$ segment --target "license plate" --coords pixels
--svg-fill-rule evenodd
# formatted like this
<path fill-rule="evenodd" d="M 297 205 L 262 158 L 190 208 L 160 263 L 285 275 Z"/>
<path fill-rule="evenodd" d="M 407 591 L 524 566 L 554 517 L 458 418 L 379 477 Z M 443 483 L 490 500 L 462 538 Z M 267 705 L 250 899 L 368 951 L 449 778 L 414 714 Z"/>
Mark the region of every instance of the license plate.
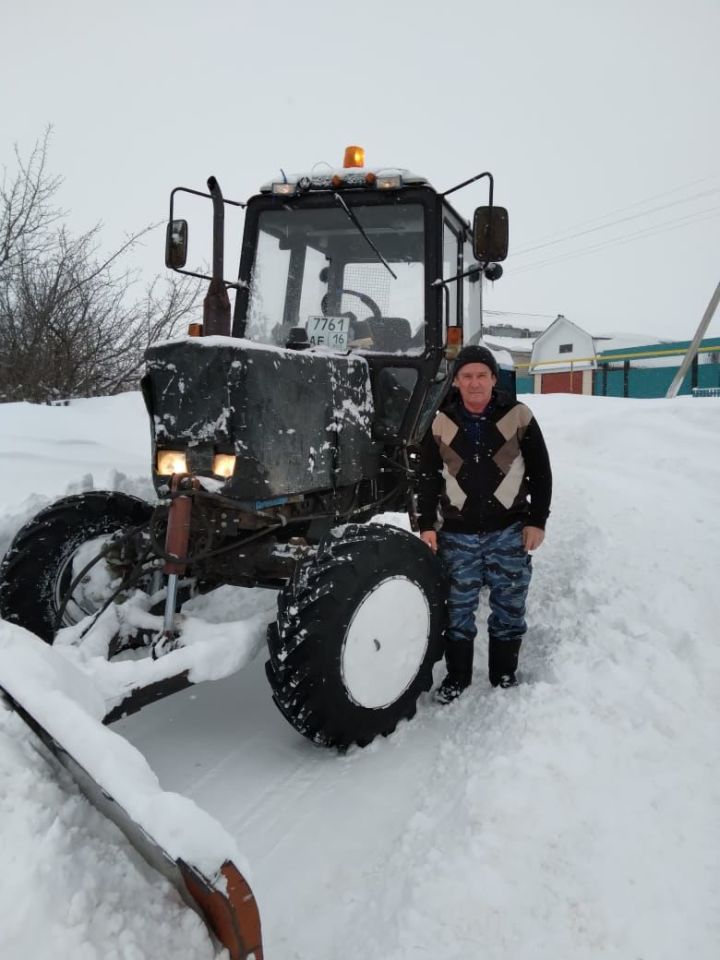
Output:
<path fill-rule="evenodd" d="M 323 347 L 330 349 L 348 350 L 349 321 L 348 317 L 318 316 L 309 316 L 307 324 L 308 338 L 312 346 Z"/>

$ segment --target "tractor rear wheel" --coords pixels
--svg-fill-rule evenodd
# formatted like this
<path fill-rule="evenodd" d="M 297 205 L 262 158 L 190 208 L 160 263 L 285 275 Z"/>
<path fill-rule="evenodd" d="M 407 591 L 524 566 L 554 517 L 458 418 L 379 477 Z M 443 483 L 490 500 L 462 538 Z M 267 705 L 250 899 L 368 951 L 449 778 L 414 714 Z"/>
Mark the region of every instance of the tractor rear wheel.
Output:
<path fill-rule="evenodd" d="M 440 562 L 416 536 L 394 527 L 374 524 L 347 526 L 341 536 L 328 535 L 314 556 L 300 565 L 291 583 L 279 594 L 277 622 L 268 628 L 270 658 L 265 667 L 276 705 L 296 730 L 319 744 L 344 748 L 354 743 L 365 746 L 377 736 L 390 734 L 401 720 L 414 716 L 419 695 L 432 685 L 432 666 L 441 656 L 445 590 Z"/>
<path fill-rule="evenodd" d="M 108 594 L 119 571 L 102 561 L 93 568 L 93 576 L 78 584 L 72 596 L 66 599 L 65 595 L 77 573 L 99 553 L 109 536 L 142 525 L 150 519 L 153 507 L 145 501 L 119 492 L 93 491 L 64 498 L 43 509 L 18 532 L 0 566 L 0 616 L 29 630 L 49 643 L 53 642 L 58 627 L 71 625 L 100 609 L 104 591 Z"/>

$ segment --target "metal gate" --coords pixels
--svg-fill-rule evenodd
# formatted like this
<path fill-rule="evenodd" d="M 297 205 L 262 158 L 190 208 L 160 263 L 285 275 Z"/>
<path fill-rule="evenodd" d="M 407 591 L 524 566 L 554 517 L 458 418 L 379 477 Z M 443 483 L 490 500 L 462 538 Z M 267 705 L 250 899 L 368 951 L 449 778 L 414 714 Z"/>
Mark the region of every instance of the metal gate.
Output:
<path fill-rule="evenodd" d="M 567 371 L 565 372 L 542 373 L 541 378 L 541 394 L 554 393 L 561 393 L 582 394 L 583 390 L 583 371 Z"/>

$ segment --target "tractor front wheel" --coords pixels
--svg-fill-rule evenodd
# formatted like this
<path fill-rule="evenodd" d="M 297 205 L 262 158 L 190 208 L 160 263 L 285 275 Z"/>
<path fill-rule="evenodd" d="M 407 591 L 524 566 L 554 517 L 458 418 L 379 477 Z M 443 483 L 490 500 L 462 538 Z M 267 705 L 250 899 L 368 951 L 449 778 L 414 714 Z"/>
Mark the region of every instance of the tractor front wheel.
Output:
<path fill-rule="evenodd" d="M 296 730 L 319 744 L 344 748 L 354 743 L 365 746 L 377 736 L 391 734 L 400 720 L 413 717 L 419 695 L 431 686 L 433 665 L 441 656 L 444 613 L 443 575 L 438 560 L 418 538 L 398 528 L 373 524 L 347 526 L 341 536 L 328 535 L 312 558 L 300 565 L 292 581 L 279 595 L 277 622 L 268 628 L 269 660 L 265 667 L 277 706 Z"/>
<path fill-rule="evenodd" d="M 93 491 L 62 498 L 41 511 L 18 532 L 0 566 L 0 617 L 24 627 L 51 644 L 59 627 L 71 625 L 100 609 L 104 597 L 109 594 L 122 569 L 103 562 L 93 567 L 93 573 L 76 586 L 72 596 L 66 596 L 77 572 L 100 553 L 107 540 L 114 534 L 123 533 L 149 521 L 153 508 L 149 503 L 123 493 L 108 491 Z"/>

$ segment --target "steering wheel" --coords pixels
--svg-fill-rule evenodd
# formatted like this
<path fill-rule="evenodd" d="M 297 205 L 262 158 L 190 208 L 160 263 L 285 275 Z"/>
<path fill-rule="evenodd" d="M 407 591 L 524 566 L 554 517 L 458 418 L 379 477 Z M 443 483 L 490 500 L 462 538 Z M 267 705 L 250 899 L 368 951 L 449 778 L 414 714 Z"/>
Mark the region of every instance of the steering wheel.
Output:
<path fill-rule="evenodd" d="M 371 312 L 373 317 L 378 320 L 382 318 L 382 311 L 374 300 L 366 294 L 358 291 L 343 288 L 340 292 L 341 296 L 345 294 L 357 297 Z M 329 296 L 329 292 L 322 297 L 321 304 L 322 315 L 327 316 L 327 311 Z"/>

